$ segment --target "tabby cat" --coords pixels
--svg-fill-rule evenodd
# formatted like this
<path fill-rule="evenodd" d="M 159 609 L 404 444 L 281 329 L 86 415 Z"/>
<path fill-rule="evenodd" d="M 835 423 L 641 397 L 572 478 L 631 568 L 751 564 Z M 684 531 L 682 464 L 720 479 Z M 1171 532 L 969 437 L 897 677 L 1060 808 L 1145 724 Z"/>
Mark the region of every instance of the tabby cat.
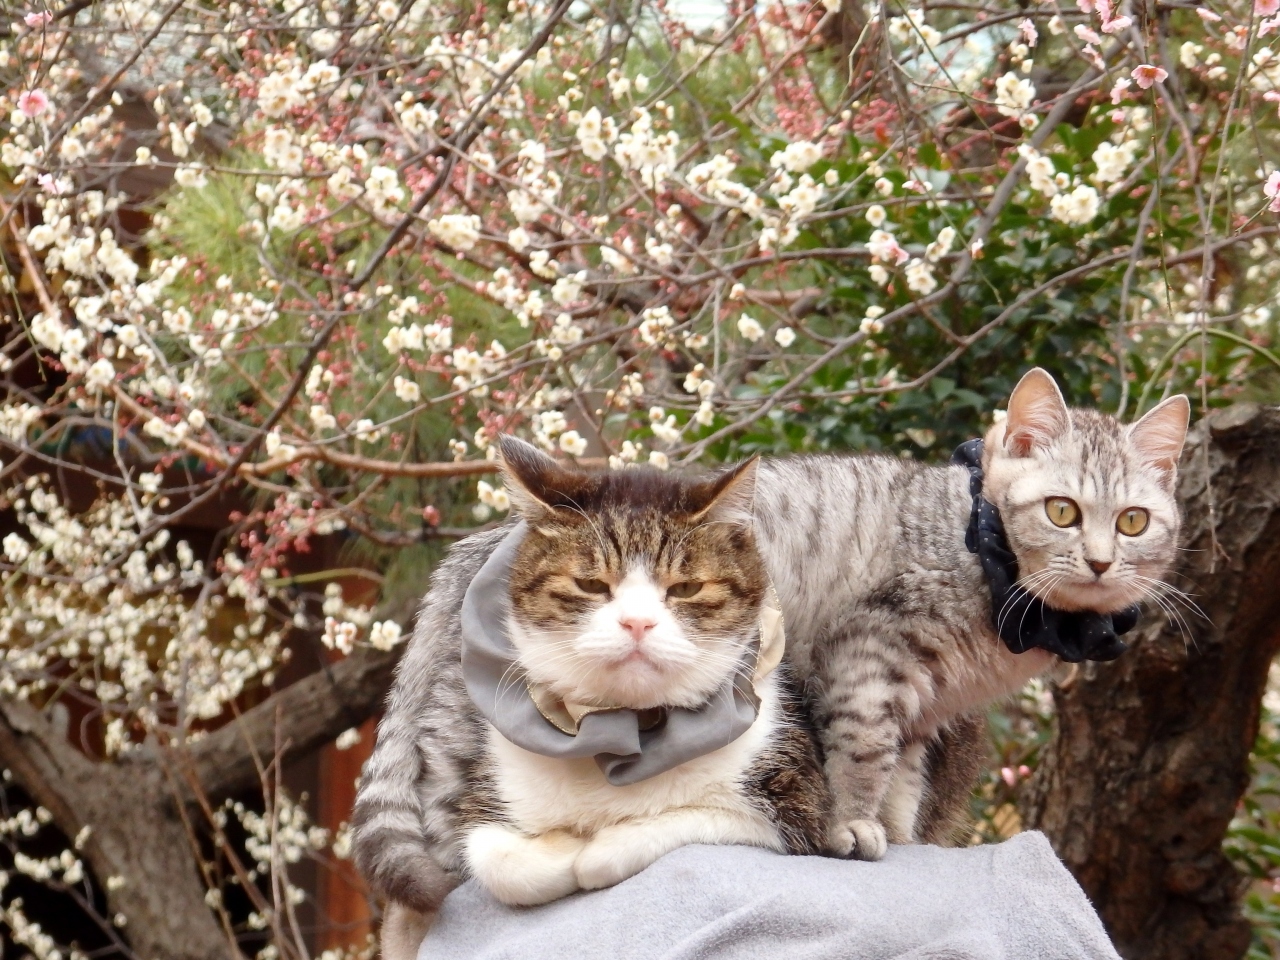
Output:
<path fill-rule="evenodd" d="M 908 843 L 935 826 L 919 818 L 922 800 L 937 809 L 926 773 L 939 737 L 968 726 L 976 709 L 1015 691 L 1058 661 L 1041 649 L 1011 654 L 995 631 L 990 590 L 977 559 L 964 542 L 972 507 L 969 472 L 962 466 L 933 466 L 891 457 L 812 456 L 765 461 L 759 471 L 755 504 L 757 536 L 787 618 L 789 661 L 805 688 L 824 754 L 833 803 L 828 849 L 834 855 L 879 860 L 889 840 Z M 1175 493 L 1176 470 L 1188 424 L 1190 406 L 1184 396 L 1170 397 L 1129 427 L 1099 412 L 1068 409 L 1054 380 L 1038 367 L 1025 374 L 1011 395 L 1006 415 L 985 436 L 982 495 L 998 509 L 1025 589 L 1052 608 L 1113 613 L 1169 588 L 1160 580 L 1175 559 L 1180 518 Z"/>
<path fill-rule="evenodd" d="M 355 815 L 355 858 L 371 884 L 391 902 L 383 930 L 383 953 L 390 959 L 413 956 L 430 913 L 461 876 L 473 875 L 504 903 L 533 904 L 622 881 L 672 849 L 687 843 L 740 843 L 789 852 L 817 852 L 825 837 L 828 797 L 813 737 L 787 692 L 776 620 L 768 620 L 770 587 L 752 529 L 750 506 L 757 465 L 754 460 L 708 480 L 688 479 L 650 469 L 588 473 L 559 464 L 522 441 L 504 437 L 500 446 L 507 490 L 522 521 L 460 541 L 437 571 L 397 674 L 375 752 L 364 772 Z M 516 744 L 530 731 L 501 711 L 537 707 L 531 721 L 586 735 L 592 710 L 627 707 L 642 718 L 655 710 L 682 710 L 686 720 L 716 706 L 743 671 L 750 672 L 758 708 L 739 735 L 711 730 L 714 749 L 636 782 L 615 778 L 596 758 L 547 756 Z M 506 601 L 512 671 L 495 668 L 493 689 L 476 694 L 474 667 L 480 642 L 467 633 L 493 614 L 495 601 Z M 472 596 L 513 537 L 519 538 L 497 596 Z M 492 721 L 481 706 L 493 699 Z M 677 736 L 672 715 L 665 735 Z"/>

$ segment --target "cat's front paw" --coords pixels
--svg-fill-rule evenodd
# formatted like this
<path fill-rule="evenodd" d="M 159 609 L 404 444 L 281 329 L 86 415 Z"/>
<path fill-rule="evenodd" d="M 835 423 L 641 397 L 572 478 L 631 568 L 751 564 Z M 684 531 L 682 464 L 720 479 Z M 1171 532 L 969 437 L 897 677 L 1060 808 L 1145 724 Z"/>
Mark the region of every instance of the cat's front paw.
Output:
<path fill-rule="evenodd" d="M 665 848 L 645 842 L 644 833 L 629 825 L 602 828 L 578 854 L 574 867 L 578 885 L 585 890 L 601 889 L 615 885 L 639 873 L 666 852 Z"/>
<path fill-rule="evenodd" d="M 466 841 L 466 859 L 473 874 L 495 898 L 508 905 L 531 906 L 553 901 L 576 891 L 579 887 L 574 871 L 575 862 L 585 843 L 582 839 L 561 831 L 530 837 L 502 826 L 484 825 L 471 831 Z"/>
<path fill-rule="evenodd" d="M 835 856 L 866 861 L 879 861 L 887 852 L 887 840 L 885 828 L 874 820 L 853 820 L 833 826 L 829 832 L 829 840 L 830 852 Z"/>

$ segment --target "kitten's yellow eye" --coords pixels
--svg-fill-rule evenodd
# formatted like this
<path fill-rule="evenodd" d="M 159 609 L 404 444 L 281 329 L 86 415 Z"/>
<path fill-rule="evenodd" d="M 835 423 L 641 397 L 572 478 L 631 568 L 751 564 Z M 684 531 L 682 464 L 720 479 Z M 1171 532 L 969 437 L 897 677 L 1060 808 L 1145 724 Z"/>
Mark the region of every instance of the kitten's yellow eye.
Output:
<path fill-rule="evenodd" d="M 687 599 L 692 597 L 699 593 L 703 587 L 702 582 L 692 581 L 687 581 L 674 584 L 668 588 L 667 595 L 669 598 L 682 599 Z"/>
<path fill-rule="evenodd" d="M 585 593 L 594 594 L 609 594 L 611 591 L 609 584 L 599 579 L 589 578 L 575 578 L 575 583 L 577 587 Z"/>
<path fill-rule="evenodd" d="M 1045 507 L 1047 516 L 1056 526 L 1066 528 L 1074 525 L 1080 521 L 1080 511 L 1075 502 L 1065 497 L 1054 497 L 1046 500 Z"/>
<path fill-rule="evenodd" d="M 1120 514 L 1117 520 L 1117 530 L 1124 535 L 1133 537 L 1142 534 L 1148 526 L 1149 520 L 1148 510 L 1136 507 L 1127 509 Z"/>

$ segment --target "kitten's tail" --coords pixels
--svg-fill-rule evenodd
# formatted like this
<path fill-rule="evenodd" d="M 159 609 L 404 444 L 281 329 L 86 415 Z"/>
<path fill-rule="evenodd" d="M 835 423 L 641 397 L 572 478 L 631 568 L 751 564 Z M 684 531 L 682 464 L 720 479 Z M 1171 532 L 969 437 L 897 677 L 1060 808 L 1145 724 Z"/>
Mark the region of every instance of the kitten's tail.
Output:
<path fill-rule="evenodd" d="M 387 899 L 431 914 L 459 881 L 432 856 L 419 808 L 417 789 L 421 762 L 409 724 L 395 722 L 396 711 L 390 711 L 379 732 L 378 743 L 363 772 L 352 819 L 352 851 L 354 863 L 374 892 Z"/>

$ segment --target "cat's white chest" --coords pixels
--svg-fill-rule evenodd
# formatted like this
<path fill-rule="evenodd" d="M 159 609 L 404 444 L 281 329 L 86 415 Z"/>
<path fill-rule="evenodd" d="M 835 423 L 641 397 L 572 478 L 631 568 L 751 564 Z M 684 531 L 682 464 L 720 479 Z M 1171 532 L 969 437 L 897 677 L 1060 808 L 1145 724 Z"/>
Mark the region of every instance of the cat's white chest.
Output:
<path fill-rule="evenodd" d="M 766 746 L 770 733 L 777 726 L 778 704 L 773 682 L 769 680 L 757 719 L 747 731 L 729 745 L 638 783 L 618 786 L 609 783 L 593 759 L 560 760 L 536 754 L 515 745 L 490 726 L 488 743 L 494 762 L 495 785 L 506 812 L 517 828 L 532 835 L 560 829 L 588 837 L 606 826 L 651 817 L 680 807 L 712 807 L 737 811 L 749 816 L 759 815 L 756 807 L 745 797 L 741 785 L 754 760 Z"/>

